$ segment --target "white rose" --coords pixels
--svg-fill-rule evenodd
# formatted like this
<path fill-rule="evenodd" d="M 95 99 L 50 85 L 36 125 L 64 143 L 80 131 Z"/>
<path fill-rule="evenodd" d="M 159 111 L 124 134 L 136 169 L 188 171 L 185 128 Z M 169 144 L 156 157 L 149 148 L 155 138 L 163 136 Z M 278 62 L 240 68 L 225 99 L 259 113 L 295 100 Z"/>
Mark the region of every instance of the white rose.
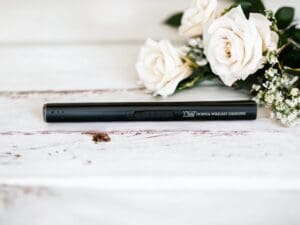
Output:
<path fill-rule="evenodd" d="M 263 47 L 263 52 L 265 52 L 268 50 L 274 50 L 278 48 L 278 45 L 279 37 L 277 33 L 269 29 L 272 24 L 271 21 L 268 20 L 264 15 L 256 13 L 251 13 L 249 19 L 251 21 L 254 23 L 262 39 Z"/>
<path fill-rule="evenodd" d="M 230 86 L 238 80 L 242 79 L 245 80 L 249 75 L 253 74 L 262 67 L 265 62 L 264 52 L 269 48 L 277 48 L 278 37 L 270 29 L 268 20 L 255 13 L 250 15 L 249 21 L 246 17 L 243 12 L 240 6 L 233 9 L 228 13 L 212 22 L 206 30 L 204 34 L 204 48 L 207 59 L 214 73 L 219 76 L 226 85 Z"/>
<path fill-rule="evenodd" d="M 194 37 L 202 35 L 205 27 L 212 19 L 216 18 L 217 12 L 217 0 L 194 0 L 190 8 L 187 9 L 184 13 L 179 31 L 180 35 L 187 37 Z"/>
<path fill-rule="evenodd" d="M 179 83 L 190 76 L 192 72 L 188 65 L 184 64 L 181 57 L 181 53 L 171 45 L 170 41 L 165 40 L 158 42 L 149 39 L 142 48 L 139 55 L 138 60 L 136 67 L 140 80 L 144 85 L 145 87 L 156 95 L 160 95 L 164 97 L 168 96 L 174 93 Z"/>

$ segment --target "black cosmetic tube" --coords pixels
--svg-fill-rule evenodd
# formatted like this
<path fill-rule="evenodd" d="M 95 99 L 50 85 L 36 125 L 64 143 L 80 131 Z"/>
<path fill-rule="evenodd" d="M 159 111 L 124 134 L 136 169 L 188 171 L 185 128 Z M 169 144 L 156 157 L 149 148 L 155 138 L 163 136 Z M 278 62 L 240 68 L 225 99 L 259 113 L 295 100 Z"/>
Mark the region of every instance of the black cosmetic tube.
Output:
<path fill-rule="evenodd" d="M 223 120 L 255 120 L 257 116 L 257 104 L 252 101 L 228 101 L 224 102 L 142 102 L 114 103 L 63 103 L 45 104 L 43 108 L 44 121 L 51 123 L 78 122 L 102 122 L 125 121 L 205 121 L 210 120 L 214 121 Z"/>

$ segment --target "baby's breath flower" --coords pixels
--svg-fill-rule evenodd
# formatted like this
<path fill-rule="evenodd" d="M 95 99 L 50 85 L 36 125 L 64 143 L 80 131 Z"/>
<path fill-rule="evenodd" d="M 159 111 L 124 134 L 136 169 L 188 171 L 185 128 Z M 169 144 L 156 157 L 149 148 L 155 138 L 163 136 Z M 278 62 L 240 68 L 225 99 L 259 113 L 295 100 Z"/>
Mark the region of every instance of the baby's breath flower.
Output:
<path fill-rule="evenodd" d="M 204 54 L 203 40 L 200 38 L 191 38 L 188 43 L 183 49 L 187 57 L 190 59 L 196 64 L 201 67 L 207 65 L 207 63 L 208 63 Z"/>
<path fill-rule="evenodd" d="M 252 88 L 252 92 L 255 96 L 254 99 L 258 104 L 268 106 L 272 111 L 271 117 L 278 119 L 283 124 L 287 126 L 291 126 L 296 124 L 300 122 L 300 93 L 299 88 L 293 87 L 299 78 L 291 77 L 288 74 L 279 72 L 278 69 L 271 67 L 265 71 L 265 81 L 261 84 L 254 84 Z"/>
<path fill-rule="evenodd" d="M 264 98 L 265 98 L 265 103 L 266 101 L 267 105 L 272 105 L 275 99 L 275 97 L 273 93 L 271 93 L 267 92 Z"/>
<path fill-rule="evenodd" d="M 203 66 L 207 65 L 207 63 L 208 63 L 206 59 L 200 59 L 202 60 L 198 60 L 197 59 L 196 64 L 202 67 Z"/>
<path fill-rule="evenodd" d="M 256 91 L 256 92 L 260 90 L 261 89 L 261 85 L 254 84 L 252 87 L 252 90 Z"/>
<path fill-rule="evenodd" d="M 270 68 L 267 70 L 266 69 L 265 76 L 267 78 L 271 78 L 278 74 L 278 70 L 272 67 Z"/>
<path fill-rule="evenodd" d="M 297 101 L 296 101 L 293 99 L 288 99 L 285 101 L 287 105 L 293 108 L 297 106 Z"/>
<path fill-rule="evenodd" d="M 274 11 L 268 10 L 265 11 L 266 17 L 267 19 L 272 22 L 271 26 L 271 30 L 278 33 L 279 31 L 277 23 L 277 20 L 273 12 Z"/>
<path fill-rule="evenodd" d="M 277 50 L 271 50 L 273 51 L 268 51 L 267 54 L 266 59 L 267 57 L 267 62 L 271 65 L 276 65 L 278 62 L 278 54 Z"/>
<path fill-rule="evenodd" d="M 275 98 L 277 102 L 281 102 L 285 99 L 284 98 L 281 91 L 277 91 L 276 93 L 275 91 Z"/>
<path fill-rule="evenodd" d="M 297 88 L 292 88 L 290 92 L 291 96 L 296 97 L 298 94 L 299 96 L 299 89 Z"/>
<path fill-rule="evenodd" d="M 188 45 L 192 47 L 197 47 L 198 43 L 197 40 L 199 40 L 195 38 L 194 40 L 193 38 L 189 40 Z"/>

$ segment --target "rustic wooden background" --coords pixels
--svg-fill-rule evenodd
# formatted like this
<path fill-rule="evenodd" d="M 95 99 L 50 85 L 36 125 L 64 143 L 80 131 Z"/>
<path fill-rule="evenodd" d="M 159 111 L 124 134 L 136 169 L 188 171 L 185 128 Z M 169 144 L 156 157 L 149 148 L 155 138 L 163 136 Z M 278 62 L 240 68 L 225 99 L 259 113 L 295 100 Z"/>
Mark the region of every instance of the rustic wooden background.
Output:
<path fill-rule="evenodd" d="M 299 127 L 286 129 L 268 118 L 270 112 L 260 109 L 258 121 L 251 122 L 113 123 L 71 124 L 45 124 L 42 118 L 42 105 L 47 102 L 68 101 L 154 101 L 137 83 L 137 77 L 134 67 L 139 47 L 148 36 L 157 39 L 167 38 L 177 42 L 181 41 L 175 31 L 160 24 L 169 13 L 184 9 L 189 1 L 169 0 L 160 1 L 132 0 L 92 0 L 88 1 L 76 0 L 29 0 L 25 1 L 9 0 L 0 0 L 0 225 L 26 224 L 31 225 L 77 225 L 120 224 L 124 225 L 183 224 L 204 224 L 208 225 L 227 224 L 233 225 L 268 224 L 300 224 L 300 170 Z M 248 99 L 246 94 L 208 83 L 195 89 L 177 94 L 169 100 Z M 283 4 L 297 7 L 297 18 L 300 18 L 300 5 L 298 0 L 266 0 L 266 4 L 274 9 Z M 112 142 L 95 144 L 90 135 L 84 134 L 93 131 L 107 132 Z"/>

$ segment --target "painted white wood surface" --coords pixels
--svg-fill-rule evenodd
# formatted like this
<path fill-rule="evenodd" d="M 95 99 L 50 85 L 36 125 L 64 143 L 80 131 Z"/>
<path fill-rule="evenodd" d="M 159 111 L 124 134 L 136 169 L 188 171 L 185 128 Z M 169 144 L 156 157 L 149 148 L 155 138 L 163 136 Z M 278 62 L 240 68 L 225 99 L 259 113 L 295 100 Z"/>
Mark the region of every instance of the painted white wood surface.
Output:
<path fill-rule="evenodd" d="M 69 43 L 76 42 L 89 42 L 110 41 L 114 40 L 125 41 L 140 40 L 149 37 L 179 39 L 171 29 L 167 29 L 163 26 L 159 26 L 166 16 L 177 11 L 181 11 L 188 6 L 190 1 L 174 0 L 150 0 L 152 1 L 140 0 L 89 0 L 88 2 L 81 0 L 65 0 L 57 1 L 45 0 L 41 1 L 37 0 L 22 1 L 18 0 L 1 0 L 0 3 L 0 41 L 4 43 L 43 43 L 47 42 L 56 43 L 65 42 Z M 273 9 L 277 9 L 281 4 L 290 5 L 300 4 L 295 0 L 265 0 L 266 5 Z"/>
<path fill-rule="evenodd" d="M 177 42 L 181 41 L 173 30 L 160 25 L 165 16 L 186 6 L 187 2 L 178 0 L 152 1 L 130 0 L 94 1 L 42 1 L 30 0 L 26 1 L 0 1 L 0 224 L 76 224 L 216 224 L 299 224 L 300 176 L 299 127 L 286 129 L 270 119 L 266 110 L 260 109 L 258 120 L 250 122 L 118 123 L 70 124 L 44 124 L 41 112 L 43 103 L 55 101 L 165 101 L 150 96 L 138 85 L 134 65 L 140 45 L 146 37 L 169 38 Z M 247 99 L 248 95 L 209 83 L 202 86 L 176 95 L 168 100 Z M 94 144 L 90 136 L 82 134 L 89 131 L 107 131 L 112 140 L 108 143 Z M 300 9 L 297 0 L 279 1 L 266 1 L 267 5 L 276 8 L 280 5 L 293 5 Z"/>

